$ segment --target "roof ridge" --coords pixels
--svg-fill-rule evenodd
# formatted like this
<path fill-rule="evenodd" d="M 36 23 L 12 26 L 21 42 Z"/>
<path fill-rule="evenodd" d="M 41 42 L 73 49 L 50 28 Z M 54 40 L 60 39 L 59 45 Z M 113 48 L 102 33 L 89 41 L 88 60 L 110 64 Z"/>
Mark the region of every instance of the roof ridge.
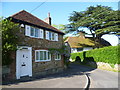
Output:
<path fill-rule="evenodd" d="M 16 15 L 24 11 L 26 12 L 28 11 L 22 10 L 10 16 L 11 17 Z"/>

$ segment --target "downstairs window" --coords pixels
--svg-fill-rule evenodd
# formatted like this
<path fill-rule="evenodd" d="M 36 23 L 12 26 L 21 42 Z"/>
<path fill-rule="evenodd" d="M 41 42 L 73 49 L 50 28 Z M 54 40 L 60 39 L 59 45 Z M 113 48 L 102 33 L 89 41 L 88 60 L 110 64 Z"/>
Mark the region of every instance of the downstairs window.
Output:
<path fill-rule="evenodd" d="M 51 59 L 51 55 L 49 51 L 47 50 L 36 50 L 35 53 L 35 61 L 37 62 L 46 61 L 50 61 Z"/>

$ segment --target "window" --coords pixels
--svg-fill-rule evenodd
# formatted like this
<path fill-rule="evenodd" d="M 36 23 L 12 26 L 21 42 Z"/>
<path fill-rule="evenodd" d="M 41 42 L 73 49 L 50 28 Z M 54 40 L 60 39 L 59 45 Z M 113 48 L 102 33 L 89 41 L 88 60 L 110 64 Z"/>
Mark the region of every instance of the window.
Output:
<path fill-rule="evenodd" d="M 58 34 L 50 31 L 46 31 L 46 39 L 49 40 L 54 41 L 58 41 Z"/>
<path fill-rule="evenodd" d="M 52 40 L 52 32 L 49 32 L 49 40 Z"/>
<path fill-rule="evenodd" d="M 36 28 L 35 31 L 35 37 L 39 37 L 39 29 Z"/>
<path fill-rule="evenodd" d="M 47 50 L 36 50 L 35 53 L 35 60 L 36 62 L 43 61 L 50 61 L 51 59 L 51 55 L 49 51 Z"/>
<path fill-rule="evenodd" d="M 43 34 L 44 34 L 42 29 L 40 29 L 26 25 L 25 35 L 28 36 L 38 38 L 43 38 Z"/>
<path fill-rule="evenodd" d="M 61 59 L 61 55 L 60 54 L 56 54 L 55 56 L 55 60 L 60 60 Z"/>
<path fill-rule="evenodd" d="M 29 35 L 34 37 L 35 35 L 35 31 L 33 27 L 31 27 L 30 33 L 31 34 Z"/>
<path fill-rule="evenodd" d="M 77 50 L 78 52 L 83 51 L 83 48 L 77 48 Z"/>

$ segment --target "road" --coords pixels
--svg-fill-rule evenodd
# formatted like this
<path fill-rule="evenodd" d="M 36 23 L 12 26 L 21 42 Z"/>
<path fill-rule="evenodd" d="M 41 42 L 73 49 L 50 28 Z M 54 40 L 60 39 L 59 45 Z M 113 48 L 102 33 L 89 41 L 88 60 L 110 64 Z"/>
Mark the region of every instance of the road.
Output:
<path fill-rule="evenodd" d="M 52 75 L 48 77 L 46 77 L 42 79 L 37 78 L 37 79 L 25 82 L 21 82 L 13 84 L 5 85 L 2 87 L 7 88 L 29 88 L 27 87 L 32 88 L 84 88 L 86 83 L 86 79 L 84 74 L 83 73 L 83 72 L 87 74 L 89 76 L 90 80 L 90 87 L 88 88 L 118 88 L 118 73 L 116 72 L 102 70 L 89 67 L 78 64 L 71 64 L 69 69 L 60 74 Z"/>
<path fill-rule="evenodd" d="M 81 65 L 79 65 L 80 70 L 85 73 L 88 74 L 89 78 L 90 76 L 90 88 L 118 88 L 118 72 L 106 71 L 107 70 L 93 69 L 93 68 Z"/>
<path fill-rule="evenodd" d="M 81 72 L 80 71 L 79 66 L 74 65 L 72 65 L 76 67 L 72 67 L 68 69 L 61 73 L 56 74 L 47 76 L 43 78 L 38 78 L 40 77 L 34 78 L 31 80 L 27 80 L 29 81 L 22 79 L 25 81 L 20 82 L 16 82 L 12 84 L 3 85 L 3 88 L 85 88 L 87 82 L 86 81 L 86 76 Z"/>

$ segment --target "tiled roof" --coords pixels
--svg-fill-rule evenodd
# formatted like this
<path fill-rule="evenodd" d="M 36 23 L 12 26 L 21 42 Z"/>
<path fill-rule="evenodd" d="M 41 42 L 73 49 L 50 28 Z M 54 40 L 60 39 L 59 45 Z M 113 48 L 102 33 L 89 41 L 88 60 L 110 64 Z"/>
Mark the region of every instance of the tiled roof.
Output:
<path fill-rule="evenodd" d="M 65 42 L 68 42 L 69 43 L 71 48 L 78 48 L 90 46 L 95 46 L 93 39 L 89 37 L 83 38 L 85 37 L 76 36 L 78 37 L 68 37 Z"/>
<path fill-rule="evenodd" d="M 30 13 L 26 12 L 28 11 L 23 10 L 11 16 L 10 17 L 14 19 L 21 20 L 21 21 L 29 23 L 35 25 L 46 28 L 50 29 L 59 33 L 64 34 L 63 32 L 50 25 L 42 20 L 38 18 Z"/>

